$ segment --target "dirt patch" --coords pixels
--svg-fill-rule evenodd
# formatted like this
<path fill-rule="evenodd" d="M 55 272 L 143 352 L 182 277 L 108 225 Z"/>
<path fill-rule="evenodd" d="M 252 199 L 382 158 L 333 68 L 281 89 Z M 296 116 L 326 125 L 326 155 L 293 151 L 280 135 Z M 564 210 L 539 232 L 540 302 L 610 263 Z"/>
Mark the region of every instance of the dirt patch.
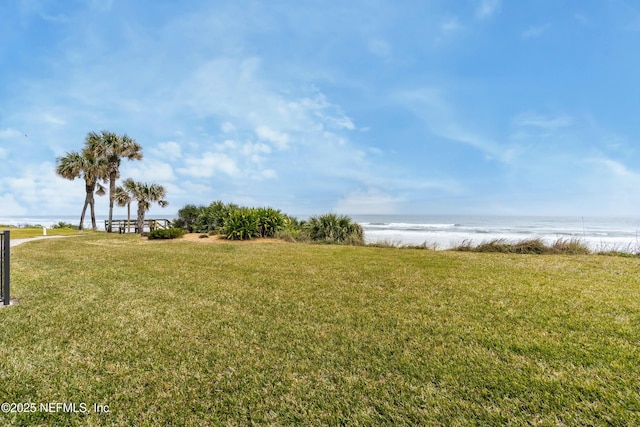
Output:
<path fill-rule="evenodd" d="M 249 240 L 239 241 L 229 240 L 221 236 L 217 235 L 210 236 L 206 237 L 199 237 L 202 235 L 198 233 L 189 233 L 180 238 L 174 241 L 191 241 L 204 244 L 229 243 L 240 244 L 272 243 L 277 244 L 286 243 L 284 240 L 272 238 L 256 238 Z"/>

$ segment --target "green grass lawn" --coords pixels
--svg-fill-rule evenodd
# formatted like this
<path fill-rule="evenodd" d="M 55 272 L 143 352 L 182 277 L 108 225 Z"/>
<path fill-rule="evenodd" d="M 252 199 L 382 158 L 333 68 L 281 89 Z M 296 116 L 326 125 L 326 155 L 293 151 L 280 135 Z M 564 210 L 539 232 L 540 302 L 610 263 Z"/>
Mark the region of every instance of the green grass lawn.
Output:
<path fill-rule="evenodd" d="M 640 425 L 640 259 L 619 257 L 510 255 L 344 246 L 231 242 L 219 244 L 179 241 L 145 241 L 136 236 L 96 234 L 67 239 L 39 240 L 12 249 L 12 295 L 20 300 L 19 305 L 0 309 L 0 402 L 87 404 L 88 413 L 44 412 L 0 413 L 0 425 L 341 425 Z M 93 413 L 93 404 L 108 405 L 109 413 Z"/>

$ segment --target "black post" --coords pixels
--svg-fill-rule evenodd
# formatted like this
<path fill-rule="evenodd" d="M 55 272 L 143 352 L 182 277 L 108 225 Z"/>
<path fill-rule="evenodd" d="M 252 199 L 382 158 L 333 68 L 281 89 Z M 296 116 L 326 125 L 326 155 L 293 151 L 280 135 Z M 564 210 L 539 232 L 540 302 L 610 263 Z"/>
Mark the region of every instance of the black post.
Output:
<path fill-rule="evenodd" d="M 4 234 L 2 241 L 3 246 L 2 249 L 3 256 L 2 259 L 3 267 L 2 265 L 3 283 L 3 305 L 10 305 L 10 231 L 5 229 Z"/>

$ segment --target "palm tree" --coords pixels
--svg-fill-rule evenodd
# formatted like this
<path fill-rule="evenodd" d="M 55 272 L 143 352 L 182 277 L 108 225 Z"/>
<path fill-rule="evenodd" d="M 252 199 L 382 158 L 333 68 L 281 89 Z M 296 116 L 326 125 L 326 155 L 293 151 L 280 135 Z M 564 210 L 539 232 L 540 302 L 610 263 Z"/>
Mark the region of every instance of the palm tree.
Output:
<path fill-rule="evenodd" d="M 115 190 L 115 195 L 114 199 L 116 204 L 120 207 L 127 206 L 127 232 L 130 232 L 130 216 L 131 218 L 130 210 L 132 199 L 132 195 L 127 188 L 128 184 L 130 186 L 133 181 L 130 177 L 123 182 L 123 186 L 117 186 Z"/>
<path fill-rule="evenodd" d="M 82 177 L 85 181 L 86 196 L 80 220 L 79 229 L 81 231 L 83 227 L 87 206 L 91 206 L 91 212 L 92 230 L 97 230 L 95 214 L 95 207 L 94 192 L 101 196 L 105 194 L 105 190 L 98 180 L 104 180 L 106 176 L 107 166 L 105 159 L 94 155 L 86 149 L 81 152 L 67 152 L 66 156 L 56 158 L 56 173 L 65 179 L 74 180 Z"/>
<path fill-rule="evenodd" d="M 109 131 L 103 130 L 99 134 L 91 131 L 86 138 L 86 146 L 96 157 L 103 157 L 107 160 L 108 166 L 109 194 L 110 198 L 109 207 L 109 216 L 107 226 L 107 232 L 112 232 L 112 227 L 113 208 L 115 200 L 115 195 L 116 181 L 119 176 L 119 167 L 122 159 L 137 160 L 142 159 L 142 148 L 136 141 L 125 134 L 121 136 Z"/>
<path fill-rule="evenodd" d="M 143 234 L 144 219 L 145 213 L 150 209 L 151 203 L 156 202 L 162 207 L 168 206 L 168 202 L 164 200 L 166 191 L 163 186 L 153 183 L 149 184 L 140 182 L 135 182 L 132 180 L 128 180 L 125 184 L 125 189 L 130 192 L 133 198 L 137 200 L 137 220 L 136 224 L 138 233 Z"/>

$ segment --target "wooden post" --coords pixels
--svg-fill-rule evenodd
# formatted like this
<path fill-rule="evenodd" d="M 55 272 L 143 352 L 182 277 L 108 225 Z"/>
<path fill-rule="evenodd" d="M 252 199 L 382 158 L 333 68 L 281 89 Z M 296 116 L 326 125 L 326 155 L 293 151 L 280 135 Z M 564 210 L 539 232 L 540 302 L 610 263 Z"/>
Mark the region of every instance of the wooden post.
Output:
<path fill-rule="evenodd" d="M 3 305 L 10 305 L 10 231 L 6 229 L 3 233 L 2 244 L 0 251 L 2 254 L 1 260 L 2 264 L 1 268 L 2 272 L 2 289 Z"/>

